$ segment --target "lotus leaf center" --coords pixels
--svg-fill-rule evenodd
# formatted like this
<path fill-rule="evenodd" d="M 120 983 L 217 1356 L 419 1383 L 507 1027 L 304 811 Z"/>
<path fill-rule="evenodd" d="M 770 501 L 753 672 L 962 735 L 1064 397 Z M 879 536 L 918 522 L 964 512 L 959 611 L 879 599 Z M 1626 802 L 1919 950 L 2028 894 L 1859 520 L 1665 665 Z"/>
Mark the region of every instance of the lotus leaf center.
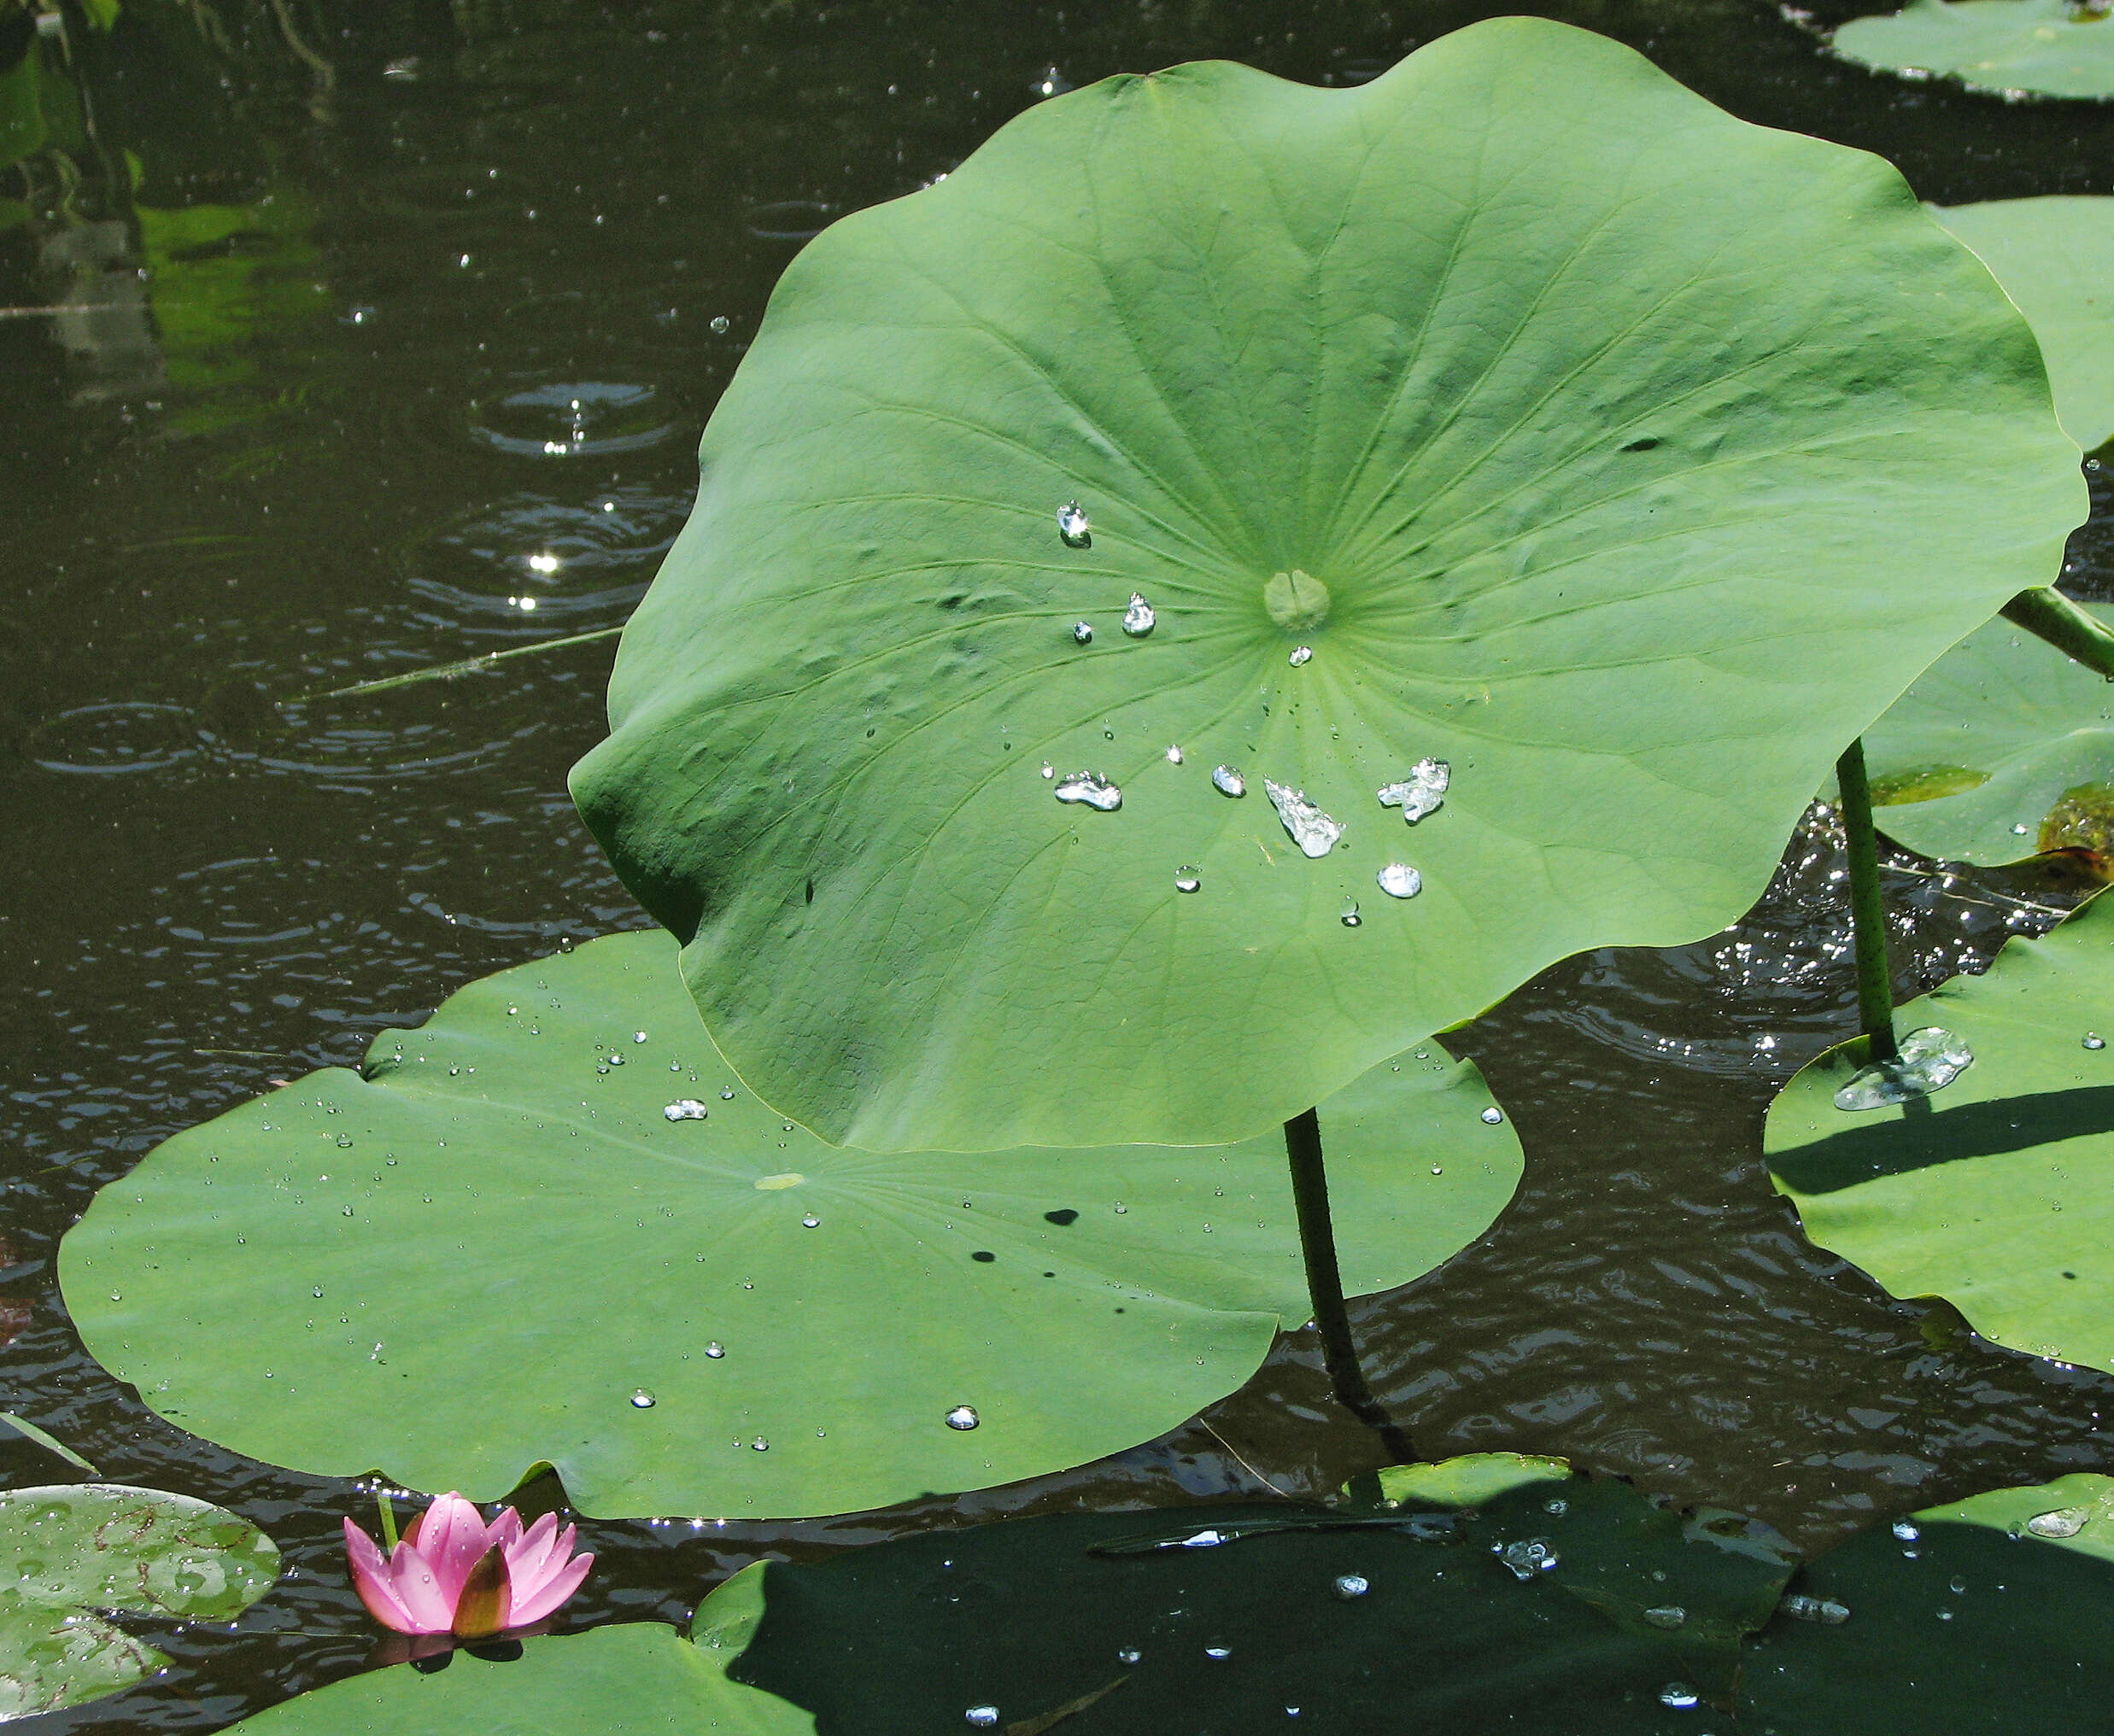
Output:
<path fill-rule="evenodd" d="M 753 1184 L 756 1189 L 771 1191 L 781 1190 L 795 1186 L 805 1181 L 805 1178 L 801 1172 L 789 1172 L 766 1176 L 757 1179 Z"/>
<path fill-rule="evenodd" d="M 1289 631 L 1303 632 L 1321 627 L 1326 620 L 1330 607 L 1330 594 L 1325 584 L 1297 568 L 1289 572 L 1280 571 L 1264 586 L 1263 599 L 1268 613 L 1277 625 Z"/>

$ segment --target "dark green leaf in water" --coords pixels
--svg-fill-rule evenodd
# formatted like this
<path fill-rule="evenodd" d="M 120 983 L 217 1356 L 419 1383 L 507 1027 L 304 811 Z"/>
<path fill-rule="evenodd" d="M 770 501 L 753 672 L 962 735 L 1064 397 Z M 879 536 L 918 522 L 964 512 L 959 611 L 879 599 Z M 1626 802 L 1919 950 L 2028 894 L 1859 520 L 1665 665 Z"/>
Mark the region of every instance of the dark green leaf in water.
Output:
<path fill-rule="evenodd" d="M 1690 941 L 1748 908 L 1825 768 L 1923 667 L 2018 590 L 2050 579 L 2085 496 L 2028 330 L 1994 283 L 1877 158 L 1730 119 L 1619 45 L 1543 20 L 1509 18 L 1446 36 L 1360 89 L 1315 91 L 1221 62 L 1114 80 L 1030 108 L 937 187 L 844 219 L 798 256 L 706 434 L 696 511 L 626 634 L 610 691 L 614 734 L 575 769 L 574 793 L 623 877 L 687 945 L 686 970 L 717 1041 L 762 1096 L 829 1138 L 878 1149 L 1240 1138 L 1272 1126 L 1581 947 Z M 1451 766 L 1443 806 L 1412 827 L 1379 794 L 1429 758 Z M 1311 860 L 1271 808 L 1266 779 L 1320 809 Z M 1120 809 L 1057 800 L 1087 771 L 1118 787 Z M 1143 637 L 1120 624 L 1134 593 L 1156 611 Z M 1213 788 L 1218 764 L 1245 775 L 1240 798 Z"/>
<path fill-rule="evenodd" d="M 1619 1482 L 1590 1483 L 1558 1470 L 1496 1495 L 1446 1529 L 1306 1509 L 1293 1505 L 1190 1507 L 1120 1515 L 1068 1514 L 905 1540 L 811 1565 L 766 1567 L 764 1620 L 731 1675 L 811 1710 L 823 1734 L 958 1728 L 973 1708 L 990 1708 L 989 1727 L 1015 1733 L 1045 1729 L 1075 1707 L 1083 1732 L 1164 1736 L 1173 1707 L 1184 1730 L 1282 1728 L 1286 1716 L 1333 1729 L 1475 1733 L 1561 1727 L 1567 1735 L 1695 1731 L 1695 1704 L 1729 1698 L 1739 1631 L 1766 1618 L 1789 1568 L 1681 1540 L 1681 1524 Z M 1713 1604 L 1726 1563 L 1742 1589 Z M 1508 1565 L 1537 1546 L 1551 1567 Z M 1696 1607 L 1674 1623 L 1668 1607 L 1684 1596 Z"/>
<path fill-rule="evenodd" d="M 182 1426 L 266 1461 L 343 1476 L 378 1469 L 413 1487 L 497 1499 L 542 1461 L 555 1465 L 576 1503 L 594 1514 L 817 1515 L 1002 1482 L 1089 1460 L 1155 1436 L 1239 1385 L 1309 1309 L 1280 1134 L 1231 1147 L 875 1154 L 826 1146 L 760 1105 L 712 1053 L 665 933 L 616 935 L 465 987 L 420 1030 L 378 1038 L 366 1073 L 324 1072 L 177 1137 L 98 1198 L 60 1252 L 67 1302 L 92 1353 Z M 1515 1189 L 1522 1155 L 1473 1068 L 1435 1050 L 1381 1067 L 1321 1108 L 1347 1289 L 1373 1291 L 1428 1271 L 1483 1232 Z"/>
<path fill-rule="evenodd" d="M 519 1657 L 502 1663 L 460 1650 L 430 1674 L 400 1666 L 372 1670 L 302 1695 L 243 1721 L 237 1727 L 261 1736 L 460 1736 L 477 1731 L 522 1736 L 812 1736 L 812 1719 L 785 1702 L 726 1680 L 724 1664 L 755 1617 L 743 1610 L 758 1601 L 757 1567 L 724 1583 L 700 1610 L 700 1621 L 721 1623 L 723 1645 L 714 1646 L 702 1630 L 694 1646 L 664 1626 L 640 1623 L 602 1627 L 575 1636 L 526 1639 Z"/>
<path fill-rule="evenodd" d="M 1987 866 L 2008 862 L 2041 850 L 2082 847 L 2114 860 L 2114 686 L 2017 625 L 2000 618 L 1983 625 L 1928 669 L 1864 737 L 1878 829 L 1924 855 Z M 2114 609 L 2088 605 L 2094 615 L 2114 623 Z"/>
<path fill-rule="evenodd" d="M 40 148 L 49 132 L 41 108 L 39 91 L 40 50 L 32 31 L 21 32 L 20 54 L 9 64 L 0 66 L 0 168 L 6 168 Z M 5 11 L 0 9 L 0 26 L 6 22 Z M 0 42 L 12 33 L 0 29 Z M 1 46 L 0 56 L 7 51 Z"/>
<path fill-rule="evenodd" d="M 2114 197 L 2057 196 L 1932 208 L 1932 215 L 1980 257 L 2026 316 L 2047 363 L 2059 419 L 2080 447 L 2092 451 L 2114 438 Z M 2114 46 L 2114 34 L 2094 37 Z"/>
<path fill-rule="evenodd" d="M 65 1484 L 0 1492 L 0 1721 L 85 1702 L 129 1686 L 166 1666 L 167 1659 L 97 1612 L 120 1610 L 174 1619 L 228 1620 L 249 1606 L 270 1587 L 278 1573 L 279 1552 L 267 1536 L 234 1515 L 194 1498 L 149 1489 L 102 1484 Z"/>
<path fill-rule="evenodd" d="M 1833 51 L 1848 61 L 1909 77 L 1952 77 L 1975 89 L 1994 93 L 2028 92 L 2071 97 L 2114 96 L 2114 21 L 2102 11 L 2058 0 L 1917 0 L 1898 14 L 1859 18 L 1836 30 L 1832 39 Z"/>
<path fill-rule="evenodd" d="M 1837 1108 L 1832 1098 L 1865 1060 L 1863 1038 L 1830 1050 L 1799 1073 L 1770 1107 L 1765 1145 L 1773 1180 L 1796 1204 L 1808 1238 L 1856 1262 L 1897 1296 L 1942 1295 L 1983 1336 L 2017 1349 L 2114 1371 L 2114 1195 L 2105 1184 L 2114 1141 L 2114 903 L 2102 896 L 2042 939 L 2011 938 L 1986 975 L 1959 978 L 1895 1011 L 1899 1032 L 1935 1025 L 1966 1040 L 1974 1061 L 1935 1095 L 1893 1107 L 1851 1112 Z"/>
<path fill-rule="evenodd" d="M 2114 1694 L 2114 1650 L 2105 1641 L 2114 1611 L 2114 1480 L 2079 1473 L 2047 1485 L 1997 1490 L 1863 1532 L 1807 1567 L 1783 1612 L 1754 1645 L 1741 1680 L 1740 1728 L 1798 1736 L 1857 1733 L 1864 1736 L 2012 1736 L 2017 1732 L 2084 1733 L 2103 1729 Z"/>

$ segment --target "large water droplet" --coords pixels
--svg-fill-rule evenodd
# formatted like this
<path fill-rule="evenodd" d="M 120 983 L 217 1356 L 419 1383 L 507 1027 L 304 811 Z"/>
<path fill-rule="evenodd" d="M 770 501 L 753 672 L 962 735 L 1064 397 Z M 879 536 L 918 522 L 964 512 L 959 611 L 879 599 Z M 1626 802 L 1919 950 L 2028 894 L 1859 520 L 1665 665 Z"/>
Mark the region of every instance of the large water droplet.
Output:
<path fill-rule="evenodd" d="M 707 1118 L 708 1111 L 706 1105 L 697 1099 L 683 1098 L 671 1102 L 665 1106 L 664 1115 L 668 1121 L 701 1120 Z"/>
<path fill-rule="evenodd" d="M 312 1287 L 312 1296 L 316 1299 L 322 1299 L 325 1294 L 323 1288 L 319 1286 Z"/>
<path fill-rule="evenodd" d="M 1302 645 L 1294 648 L 1288 656 L 1288 663 L 1294 668 L 1303 666 L 1311 659 L 1314 653 L 1310 646 Z"/>
<path fill-rule="evenodd" d="M 1973 1053 L 1963 1038 L 1938 1026 L 1927 1026 L 1913 1031 L 1900 1039 L 1898 1057 L 1862 1067 L 1833 1096 L 1836 1108 L 1851 1112 L 1873 1109 L 1927 1096 L 1952 1083 L 1973 1061 Z"/>
<path fill-rule="evenodd" d="M 981 1418 L 973 1406 L 962 1405 L 949 1410 L 944 1419 L 948 1428 L 957 1431 L 965 1431 L 974 1429 L 980 1426 Z"/>
<path fill-rule="evenodd" d="M 998 1723 L 1000 1714 L 997 1706 L 991 1704 L 981 1704 L 968 1708 L 963 1714 L 966 1721 L 973 1727 L 981 1728 L 994 1727 Z"/>
<path fill-rule="evenodd" d="M 2102 1049 L 2106 1046 L 2105 1039 L 2096 1032 L 2088 1032 L 2082 1040 L 2082 1047 L 2088 1050 L 2096 1050 Z"/>
<path fill-rule="evenodd" d="M 1686 1622 L 1686 1611 L 1683 1607 L 1677 1605 L 1663 1605 L 1646 1609 L 1643 1612 L 1643 1619 L 1650 1625 L 1663 1629 L 1678 1629 Z"/>
<path fill-rule="evenodd" d="M 1363 1575 L 1353 1573 L 1347 1573 L 1336 1577 L 1332 1583 L 1332 1591 L 1337 1598 L 1347 1601 L 1365 1596 L 1370 1588 L 1369 1581 Z"/>
<path fill-rule="evenodd" d="M 1451 776 L 1449 763 L 1427 757 L 1415 763 L 1406 779 L 1380 786 L 1377 793 L 1383 806 L 1401 807 L 1406 822 L 1413 825 L 1440 808 Z"/>
<path fill-rule="evenodd" d="M 1780 1602 L 1779 1608 L 1783 1613 L 1792 1618 L 1824 1625 L 1841 1625 L 1848 1619 L 1850 1612 L 1847 1606 L 1835 1600 L 1800 1593 L 1785 1596 Z"/>
<path fill-rule="evenodd" d="M 1531 1580 L 1539 1573 L 1553 1570 L 1558 1564 L 1559 1556 L 1544 1538 L 1515 1541 L 1504 1546 L 1498 1552 L 1502 1562 L 1521 1581 Z"/>
<path fill-rule="evenodd" d="M 769 1441 L 764 1437 L 758 1435 L 751 1443 L 752 1450 L 759 1453 L 769 1451 Z"/>
<path fill-rule="evenodd" d="M 1231 1648 L 1224 1645 L 1207 1645 L 1204 1649 L 1205 1656 L 1209 1658 L 1222 1661 L 1230 1656 Z"/>
<path fill-rule="evenodd" d="M 1057 510 L 1057 521 L 1062 540 L 1067 547 L 1080 548 L 1091 547 L 1090 522 L 1088 515 L 1075 500 L 1066 503 Z"/>
<path fill-rule="evenodd" d="M 1040 776 L 1046 780 L 1054 779 L 1056 774 L 1053 764 L 1048 761 L 1045 761 L 1040 767 Z"/>
<path fill-rule="evenodd" d="M 1342 837 L 1344 828 L 1300 792 L 1264 779 L 1264 789 L 1288 833 L 1309 859 L 1325 856 Z"/>
<path fill-rule="evenodd" d="M 819 1219 L 812 1213 L 803 1215 L 801 1222 L 803 1227 L 812 1229 L 819 1226 Z"/>
<path fill-rule="evenodd" d="M 1184 753 L 1179 745 L 1171 745 L 1166 751 L 1166 758 L 1169 763 L 1179 765 L 1184 763 Z"/>
<path fill-rule="evenodd" d="M 347 1135 L 342 1134 L 337 1137 L 335 1143 L 338 1149 L 350 1149 L 354 1143 L 351 1137 Z"/>
<path fill-rule="evenodd" d="M 1239 798 L 1244 795 L 1246 786 L 1244 774 L 1238 769 L 1228 764 L 1221 763 L 1215 768 L 1211 774 L 1213 786 L 1229 798 Z"/>
<path fill-rule="evenodd" d="M 630 1401 L 633 1407 L 641 1409 L 653 1408 L 657 1401 L 655 1396 L 650 1390 L 641 1388 L 635 1390 L 631 1395 Z"/>
<path fill-rule="evenodd" d="M 1141 593 L 1133 592 L 1121 622 L 1122 630 L 1129 636 L 1141 638 L 1151 634 L 1157 623 L 1157 614 L 1152 606 Z"/>
<path fill-rule="evenodd" d="M 649 1039 L 647 1032 L 643 1031 L 635 1031 L 633 1036 L 633 1041 L 636 1043 L 644 1043 Z"/>
<path fill-rule="evenodd" d="M 1353 928 L 1361 925 L 1362 921 L 1358 904 L 1355 900 L 1346 899 L 1339 919 L 1344 926 Z"/>
<path fill-rule="evenodd" d="M 1481 1113 L 1480 1118 L 1485 1124 L 1495 1125 L 1502 1123 L 1504 1118 L 1502 1109 L 1493 1105 L 1485 1108 Z"/>
<path fill-rule="evenodd" d="M 1194 893 L 1200 889 L 1200 873 L 1194 866 L 1185 866 L 1178 869 L 1174 880 L 1174 885 L 1178 892 L 1186 894 Z"/>
<path fill-rule="evenodd" d="M 1911 1520 L 1904 1518 L 1894 1521 L 1891 1527 L 1892 1534 L 1897 1540 L 1906 1542 L 1912 1542 L 1918 1540 L 1921 1534 L 1918 1527 Z"/>
<path fill-rule="evenodd" d="M 1120 808 L 1122 800 L 1120 788 L 1098 773 L 1081 771 L 1069 775 L 1057 782 L 1053 793 L 1059 802 L 1072 804 L 1083 804 L 1101 811 L 1112 811 Z"/>
<path fill-rule="evenodd" d="M 1123 1647 L 1119 1650 L 1116 1655 L 1119 1662 L 1126 1665 L 1135 1665 L 1140 1661 L 1142 1654 L 1139 1649 L 1135 1647 Z"/>
<path fill-rule="evenodd" d="M 1700 1697 L 1695 1689 L 1685 1683 L 1670 1682 L 1660 1690 L 1658 1698 L 1662 1704 L 1672 1709 L 1682 1710 L 1692 1709 L 1699 1704 Z"/>
<path fill-rule="evenodd" d="M 1376 876 L 1377 882 L 1384 892 L 1393 898 L 1404 899 L 1416 896 L 1421 890 L 1421 878 L 1418 869 L 1402 863 L 1390 863 L 1380 869 Z"/>
<path fill-rule="evenodd" d="M 704 1353 L 709 1359 L 721 1359 L 726 1353 L 723 1346 L 717 1340 L 708 1342 Z"/>
<path fill-rule="evenodd" d="M 1075 643 L 1083 646 L 1092 642 L 1093 630 L 1090 623 L 1082 619 L 1075 623 L 1072 630 L 1072 636 Z"/>
<path fill-rule="evenodd" d="M 2046 1511 L 2027 1520 L 2025 1528 L 2035 1536 L 2050 1539 L 2068 1539 L 2078 1535 L 2093 1517 L 2090 1508 L 2075 1507 Z"/>

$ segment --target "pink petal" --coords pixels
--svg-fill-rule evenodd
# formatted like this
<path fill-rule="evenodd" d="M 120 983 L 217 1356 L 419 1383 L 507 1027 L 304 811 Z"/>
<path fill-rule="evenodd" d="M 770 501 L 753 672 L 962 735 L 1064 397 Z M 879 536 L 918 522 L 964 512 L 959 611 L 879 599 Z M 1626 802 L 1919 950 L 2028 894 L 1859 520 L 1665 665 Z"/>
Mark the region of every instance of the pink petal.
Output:
<path fill-rule="evenodd" d="M 460 1591 L 447 1593 L 431 1565 L 413 1545 L 401 1540 L 387 1565 L 392 1594 L 405 1606 L 416 1625 L 409 1631 L 424 1634 L 450 1632 Z"/>
<path fill-rule="evenodd" d="M 511 1627 L 521 1628 L 539 1621 L 556 1610 L 577 1591 L 595 1559 L 591 1553 L 577 1556 L 534 1591 L 518 1582 L 512 1585 L 508 1621 Z"/>
<path fill-rule="evenodd" d="M 488 1528 L 475 1507 L 460 1495 L 452 1492 L 439 1498 L 423 1515 L 414 1546 L 429 1567 L 451 1616 L 473 1567 L 491 1545 Z"/>
<path fill-rule="evenodd" d="M 370 1615 L 384 1627 L 404 1634 L 422 1632 L 412 1611 L 395 1592 L 388 1565 L 374 1541 L 347 1517 L 343 1523 L 353 1586 Z"/>
<path fill-rule="evenodd" d="M 522 1538 L 505 1550 L 512 1584 L 532 1588 L 563 1562 L 570 1552 L 571 1531 L 562 1542 L 558 1537 L 555 1515 L 548 1512 L 538 1518 Z"/>
<path fill-rule="evenodd" d="M 512 1505 L 503 1506 L 489 1526 L 488 1534 L 492 1543 L 504 1551 L 512 1547 L 522 1536 L 523 1528 L 518 1511 Z"/>

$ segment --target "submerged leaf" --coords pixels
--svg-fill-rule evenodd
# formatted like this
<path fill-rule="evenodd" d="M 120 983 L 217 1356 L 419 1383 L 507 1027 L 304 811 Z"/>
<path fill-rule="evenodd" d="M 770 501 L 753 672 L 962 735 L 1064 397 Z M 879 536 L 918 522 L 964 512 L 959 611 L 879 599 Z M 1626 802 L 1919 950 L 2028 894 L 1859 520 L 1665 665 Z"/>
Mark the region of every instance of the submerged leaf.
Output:
<path fill-rule="evenodd" d="M 1942 1295 L 1984 1336 L 2022 1350 L 2114 1371 L 2114 1201 L 2104 1178 L 2114 1154 L 2114 1053 L 2099 1033 L 2114 1028 L 2114 903 L 2103 895 L 2042 939 L 2011 938 L 1985 975 L 1960 977 L 1896 1012 L 1898 1026 L 1940 1022 L 1972 1047 L 1975 1061 L 1939 1093 L 1894 1106 L 1849 1113 L 1834 1097 L 1864 1059 L 1863 1038 L 1830 1050 L 1797 1074 L 1770 1106 L 1765 1146 L 1775 1184 L 1795 1202 L 1808 1238 L 1856 1262 L 1897 1296 Z"/>
<path fill-rule="evenodd" d="M 1221 62 L 1110 81 L 1028 108 L 939 185 L 838 222 L 794 260 L 706 435 L 696 510 L 627 632 L 610 689 L 613 734 L 574 771 L 580 808 L 630 886 L 685 943 L 688 974 L 716 1041 L 762 1096 L 829 1138 L 878 1149 L 1235 1139 L 1262 1132 L 1582 947 L 1691 941 L 1749 907 L 1825 768 L 1922 667 L 2020 589 L 2047 582 L 2085 499 L 2029 331 L 1997 287 L 1877 158 L 1732 120 L 1615 44 L 1543 20 L 1509 17 L 1445 36 L 1358 89 L 1315 91 Z M 1378 795 L 1427 759 L 1450 768 L 1443 806 L 1408 832 Z M 1261 800 L 1268 780 L 1342 828 L 1292 842 Z M 1120 812 L 1054 801 L 1043 763 L 1120 787 Z M 1369 900 L 1378 872 L 1396 862 L 1420 874 L 1420 897 Z M 1092 518 L 1092 546 L 1069 547 L 1052 515 L 1073 501 Z M 1133 593 L 1156 608 L 1150 639 L 1115 630 Z M 1216 764 L 1242 773 L 1245 799 L 1211 788 Z"/>
<path fill-rule="evenodd" d="M 67 1303 L 91 1351 L 182 1426 L 270 1462 L 497 1499 L 544 1461 L 593 1514 L 823 1514 L 1006 1482 L 1086 1461 L 1153 1437 L 1239 1385 L 1309 1307 L 1281 1134 L 1231 1147 L 877 1154 L 829 1147 L 762 1106 L 711 1051 L 665 933 L 619 934 L 468 985 L 420 1029 L 378 1038 L 365 1073 L 322 1072 L 168 1141 L 97 1201 L 60 1250 Z M 1370 1291 L 1418 1277 L 1477 1237 L 1510 1197 L 1521 1170 L 1520 1148 L 1471 1067 L 1436 1052 L 1380 1068 L 1320 1108 L 1347 1289 Z"/>
<path fill-rule="evenodd" d="M 1858 18 L 1835 31 L 1831 46 L 1839 56 L 1862 65 L 1914 78 L 1952 77 L 1975 89 L 2006 95 L 2029 92 L 2073 98 L 2114 96 L 2114 20 L 2101 8 L 2070 0 L 1916 0 L 1898 14 Z"/>

